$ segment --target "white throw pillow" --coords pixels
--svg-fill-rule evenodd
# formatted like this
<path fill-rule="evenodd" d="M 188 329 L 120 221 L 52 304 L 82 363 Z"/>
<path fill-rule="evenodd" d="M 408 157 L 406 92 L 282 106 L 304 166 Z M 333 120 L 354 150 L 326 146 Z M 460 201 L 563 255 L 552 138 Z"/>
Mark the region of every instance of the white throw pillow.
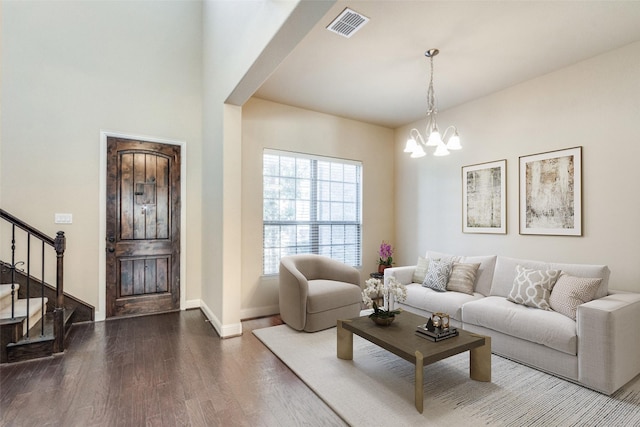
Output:
<path fill-rule="evenodd" d="M 429 259 L 419 256 L 417 263 L 416 268 L 413 275 L 412 280 L 413 283 L 423 283 L 429 266 Z"/>
<path fill-rule="evenodd" d="M 423 282 L 423 286 L 427 287 L 439 292 L 444 292 L 446 289 L 452 267 L 452 261 L 443 259 L 439 260 L 429 259 L 429 267 L 427 273 Z"/>
<path fill-rule="evenodd" d="M 563 272 L 558 279 L 551 293 L 549 300 L 551 309 L 564 315 L 574 320 L 576 319 L 577 307 L 582 304 L 591 301 L 594 297 L 602 281 L 602 278 L 584 278 L 569 275 Z"/>
<path fill-rule="evenodd" d="M 549 300 L 552 289 L 561 273 L 561 270 L 536 270 L 524 268 L 520 265 L 516 265 L 516 274 L 511 291 L 507 298 L 509 301 L 531 307 L 546 310 L 551 310 Z"/>

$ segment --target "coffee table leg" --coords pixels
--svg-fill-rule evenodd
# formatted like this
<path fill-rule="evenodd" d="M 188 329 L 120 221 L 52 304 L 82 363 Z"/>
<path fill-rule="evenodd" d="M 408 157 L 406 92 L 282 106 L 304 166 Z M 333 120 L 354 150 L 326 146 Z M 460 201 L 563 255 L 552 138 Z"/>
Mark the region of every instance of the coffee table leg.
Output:
<path fill-rule="evenodd" d="M 337 357 L 341 359 L 348 360 L 353 360 L 353 333 L 343 328 L 342 325 L 345 321 L 341 320 L 337 320 Z"/>
<path fill-rule="evenodd" d="M 470 350 L 470 378 L 477 381 L 491 382 L 491 338 L 488 336 L 484 336 L 485 340 L 485 345 Z"/>
<path fill-rule="evenodd" d="M 415 407 L 419 413 L 423 413 L 423 402 L 424 398 L 423 393 L 424 369 L 423 356 L 418 350 L 415 353 L 416 358 L 415 369 Z"/>

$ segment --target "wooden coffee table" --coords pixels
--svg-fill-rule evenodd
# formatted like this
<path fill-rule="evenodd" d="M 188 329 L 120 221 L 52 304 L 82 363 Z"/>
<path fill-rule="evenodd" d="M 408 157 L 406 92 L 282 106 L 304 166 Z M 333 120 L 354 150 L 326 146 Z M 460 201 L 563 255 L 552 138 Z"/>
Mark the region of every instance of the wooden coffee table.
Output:
<path fill-rule="evenodd" d="M 421 324 L 425 324 L 427 319 L 412 313 L 405 311 L 396 316 L 395 321 L 387 327 L 375 325 L 367 316 L 346 320 L 337 320 L 337 358 L 348 360 L 353 360 L 353 333 L 391 352 L 415 365 L 415 406 L 418 412 L 423 413 L 423 370 L 424 366 L 466 351 L 470 351 L 470 376 L 472 380 L 491 382 L 491 350 L 490 337 L 483 336 L 471 333 L 458 328 L 459 335 L 439 342 L 433 342 L 425 338 L 415 335 L 416 327 Z"/>

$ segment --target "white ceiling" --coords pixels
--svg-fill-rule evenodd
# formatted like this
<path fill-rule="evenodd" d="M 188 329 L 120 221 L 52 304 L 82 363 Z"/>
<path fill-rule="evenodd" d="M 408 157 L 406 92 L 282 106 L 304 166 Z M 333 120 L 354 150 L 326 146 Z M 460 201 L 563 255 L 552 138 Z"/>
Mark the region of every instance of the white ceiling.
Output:
<path fill-rule="evenodd" d="M 640 1 L 338 1 L 286 58 L 256 93 L 257 97 L 289 105 L 395 128 L 423 118 L 426 112 L 426 95 L 429 73 L 429 64 L 423 53 L 430 48 L 440 48 L 440 54 L 434 58 L 434 85 L 439 111 L 450 108 L 636 41 L 640 40 Z M 368 17 L 370 21 L 349 39 L 330 32 L 325 28 L 346 6 Z"/>

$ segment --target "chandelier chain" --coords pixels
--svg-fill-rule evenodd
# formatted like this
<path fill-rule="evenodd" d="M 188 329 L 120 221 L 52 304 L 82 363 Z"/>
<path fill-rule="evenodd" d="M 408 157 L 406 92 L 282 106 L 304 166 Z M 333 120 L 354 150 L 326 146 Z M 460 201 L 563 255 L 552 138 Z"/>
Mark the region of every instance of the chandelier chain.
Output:
<path fill-rule="evenodd" d="M 435 96 L 433 84 L 433 77 L 434 71 L 433 56 L 430 56 L 430 79 L 428 88 L 427 101 L 428 99 L 427 106 L 427 115 L 434 114 L 436 113 L 435 100 Z"/>

